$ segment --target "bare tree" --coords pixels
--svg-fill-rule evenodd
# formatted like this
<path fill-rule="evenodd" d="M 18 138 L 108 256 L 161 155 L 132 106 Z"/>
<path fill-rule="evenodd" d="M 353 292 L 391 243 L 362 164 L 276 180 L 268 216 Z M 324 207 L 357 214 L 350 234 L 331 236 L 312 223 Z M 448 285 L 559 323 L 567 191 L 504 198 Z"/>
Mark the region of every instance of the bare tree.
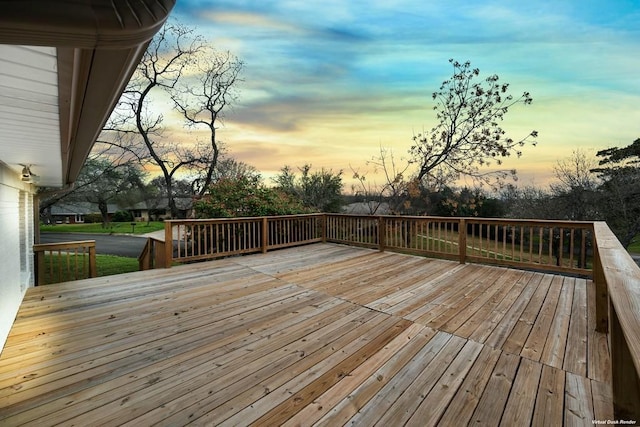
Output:
<path fill-rule="evenodd" d="M 88 202 L 97 204 L 102 216 L 103 226 L 107 226 L 109 219 L 107 205 L 125 194 L 130 195 L 143 190 L 145 174 L 139 163 L 141 159 L 136 153 L 136 147 L 127 147 L 123 141 L 131 135 L 124 134 L 116 135 L 117 141 L 99 140 L 93 148 L 73 186 L 60 189 L 43 188 L 39 190 L 40 200 L 39 204 L 40 214 L 47 222 L 51 222 L 51 208 L 56 204 L 64 200 L 76 202 Z"/>
<path fill-rule="evenodd" d="M 192 30 L 181 25 L 169 23 L 154 37 L 123 95 L 115 112 L 104 131 L 101 141 L 114 149 L 126 149 L 132 157 L 143 163 L 148 162 L 158 167 L 165 183 L 165 191 L 172 217 L 177 217 L 179 213 L 173 189 L 173 184 L 178 173 L 185 174 L 207 170 L 206 179 L 210 180 L 219 156 L 220 148 L 215 135 L 216 119 L 220 118 L 222 110 L 234 97 L 228 95 L 242 64 L 229 55 L 215 56 L 202 37 L 194 34 Z M 192 127 L 202 123 L 209 124 L 212 134 L 209 142 L 183 142 L 170 132 L 162 113 L 151 107 L 151 102 L 163 96 L 167 96 L 175 101 L 174 108 L 181 112 L 188 126 Z M 201 77 L 205 98 L 199 97 L 199 89 L 189 89 L 188 81 L 192 81 Z M 223 69 L 226 63 L 236 74 L 231 78 Z M 209 109 L 213 115 L 207 119 L 203 118 L 203 113 Z M 180 98 L 185 103 L 177 105 Z M 207 188 L 204 183 L 198 188 Z M 225 93 L 216 92 L 219 88 Z"/>
<path fill-rule="evenodd" d="M 384 183 L 380 184 L 373 183 L 367 179 L 368 172 L 362 172 L 352 168 L 353 176 L 357 183 L 352 188 L 354 194 L 367 199 L 371 215 L 375 212 L 386 202 L 390 214 L 423 214 L 427 212 L 429 201 L 425 194 L 439 189 L 426 181 L 420 183 L 411 170 L 413 162 L 405 159 L 396 157 L 392 149 L 380 146 L 379 154 L 367 161 L 367 165 L 373 167 L 373 173 L 382 175 Z"/>
<path fill-rule="evenodd" d="M 199 195 L 204 195 L 212 181 L 220 153 L 220 147 L 217 138 L 218 123 L 222 122 L 225 107 L 230 107 L 237 98 L 235 89 L 237 84 L 241 80 L 239 76 L 244 64 L 229 52 L 219 53 L 205 47 L 194 67 L 198 77 L 194 79 L 183 79 L 179 86 L 179 90 L 171 94 L 176 108 L 181 112 L 187 124 L 192 128 L 205 127 L 209 133 L 208 150 L 209 157 L 206 172 L 199 182 Z"/>
<path fill-rule="evenodd" d="M 218 160 L 212 178 L 214 182 L 224 178 L 234 178 L 240 176 L 252 177 L 260 178 L 260 172 L 255 167 L 246 163 L 233 158 L 224 156 Z"/>
<path fill-rule="evenodd" d="M 597 189 L 599 182 L 596 176 L 592 171 L 596 166 L 595 158 L 589 157 L 586 152 L 577 148 L 568 158 L 558 161 L 554 168 L 554 173 L 558 181 L 551 184 L 551 192 L 555 202 L 555 218 L 575 220 L 592 220 L 599 218 L 599 206 Z"/>
<path fill-rule="evenodd" d="M 597 178 L 592 170 L 596 168 L 597 164 L 595 158 L 591 157 L 582 149 L 575 149 L 568 158 L 557 161 L 557 163 L 553 168 L 555 176 L 560 183 L 554 186 L 566 189 L 576 188 L 595 189 L 598 184 Z"/>
<path fill-rule="evenodd" d="M 384 177 L 384 182 L 380 188 L 380 195 L 387 201 L 391 213 L 396 214 L 405 213 L 409 210 L 411 203 L 411 199 L 416 197 L 416 183 L 415 179 L 408 175 L 412 162 L 401 159 L 397 159 L 391 149 L 380 147 L 378 156 L 372 158 L 367 164 L 374 166 L 374 172 L 381 172 Z"/>
<path fill-rule="evenodd" d="M 351 186 L 351 190 L 354 197 L 364 208 L 364 213 L 371 215 L 375 215 L 384 210 L 384 206 L 386 202 L 384 197 L 382 188 L 374 182 L 368 180 L 365 173 L 364 173 L 350 165 L 350 168 L 352 172 L 352 178 L 356 181 Z M 361 213 L 359 210 L 357 213 Z"/>
<path fill-rule="evenodd" d="M 522 147 L 528 142 L 536 144 L 537 131 L 533 131 L 523 139 L 515 140 L 507 136 L 501 124 L 510 107 L 519 104 L 529 105 L 533 99 L 527 91 L 516 99 L 508 93 L 509 84 L 500 82 L 498 75 L 492 75 L 483 80 L 476 82 L 480 74 L 479 68 L 471 68 L 470 62 L 460 63 L 452 59 L 453 73 L 451 78 L 443 82 L 438 91 L 433 93 L 437 123 L 430 131 L 415 135 L 410 152 L 415 163 L 419 165 L 417 179 L 421 182 L 426 179 L 436 183 L 445 180 L 456 179 L 464 175 L 484 183 L 499 183 L 509 175 L 515 175 L 515 170 L 487 171 L 486 167 L 493 164 L 502 165 L 502 159 L 513 154 L 520 156 Z"/>
<path fill-rule="evenodd" d="M 47 191 L 41 193 L 42 201 L 40 205 L 40 214 L 44 217 L 50 217 L 50 211 L 52 206 L 61 201 L 76 202 L 87 202 L 96 204 L 101 214 L 103 227 L 107 227 L 110 220 L 108 209 L 108 205 L 112 203 L 118 204 L 125 199 L 128 194 L 139 191 L 144 186 L 143 181 L 145 177 L 145 173 L 137 162 L 127 163 L 123 162 L 117 163 L 106 157 L 97 157 L 91 156 L 86 161 L 73 187 L 63 192 Z"/>

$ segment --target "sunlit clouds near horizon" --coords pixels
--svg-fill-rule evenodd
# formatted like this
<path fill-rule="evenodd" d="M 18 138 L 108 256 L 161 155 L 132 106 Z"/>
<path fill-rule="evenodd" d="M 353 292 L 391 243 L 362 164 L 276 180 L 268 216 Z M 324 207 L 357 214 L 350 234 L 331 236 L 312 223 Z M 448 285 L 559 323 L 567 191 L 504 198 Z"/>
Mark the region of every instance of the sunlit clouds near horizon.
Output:
<path fill-rule="evenodd" d="M 521 183 L 543 185 L 551 179 L 553 165 L 579 148 L 594 152 L 605 147 L 627 145 L 640 136 L 640 28 L 640 4 L 633 1 L 477 1 L 275 1 L 271 2 L 180 0 L 173 15 L 180 22 L 194 27 L 220 51 L 229 51 L 245 62 L 237 105 L 228 111 L 220 135 L 229 154 L 256 167 L 267 179 L 285 165 L 343 170 L 348 185 L 352 168 L 369 173 L 371 179 L 381 181 L 365 163 L 383 147 L 392 149 L 398 158 L 406 156 L 413 135 L 436 125 L 431 94 L 453 73 L 449 58 L 469 62 L 480 69 L 482 78 L 497 73 L 516 97 L 528 90 L 534 98 L 530 106 L 518 105 L 508 113 L 503 126 L 514 139 L 520 139 L 534 129 L 539 132 L 538 147 L 526 147 L 521 159 L 509 159 L 504 167 L 518 169 Z"/>

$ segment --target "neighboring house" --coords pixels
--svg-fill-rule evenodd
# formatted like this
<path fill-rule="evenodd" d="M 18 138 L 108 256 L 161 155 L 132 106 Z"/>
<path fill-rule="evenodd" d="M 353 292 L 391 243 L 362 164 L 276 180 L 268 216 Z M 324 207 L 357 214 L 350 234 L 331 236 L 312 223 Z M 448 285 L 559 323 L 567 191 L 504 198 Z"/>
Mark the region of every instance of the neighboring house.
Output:
<path fill-rule="evenodd" d="M 150 221 L 157 221 L 171 219 L 171 214 L 168 203 L 168 199 L 164 198 L 139 202 L 132 206 L 125 209 L 131 213 L 135 221 L 145 222 Z M 193 209 L 192 211 L 193 199 L 191 198 L 186 197 L 182 198 L 175 198 L 176 204 L 179 211 L 178 218 L 188 218 L 192 217 Z"/>
<path fill-rule="evenodd" d="M 0 237 L 0 273 L 0 349 L 4 344 L 27 287 L 33 286 L 34 270 L 32 246 L 37 238 L 38 205 L 36 191 L 38 186 L 64 188 L 73 184 L 102 127 L 113 109 L 151 38 L 162 26 L 176 0 L 145 0 L 121 2 L 109 0 L 82 0 L 58 2 L 47 0 L 15 1 L 0 0 Z"/>
<path fill-rule="evenodd" d="M 343 213 L 355 215 L 390 215 L 391 211 L 388 202 L 366 201 L 368 202 L 357 202 L 353 203 L 343 206 L 342 211 Z"/>
<path fill-rule="evenodd" d="M 100 216 L 101 214 L 97 204 L 88 202 L 79 202 L 75 203 L 56 203 L 49 208 L 50 210 L 48 217 L 53 224 L 67 224 L 84 223 L 86 215 L 96 215 Z M 119 210 L 117 204 L 107 204 L 107 210 L 109 219 Z"/>

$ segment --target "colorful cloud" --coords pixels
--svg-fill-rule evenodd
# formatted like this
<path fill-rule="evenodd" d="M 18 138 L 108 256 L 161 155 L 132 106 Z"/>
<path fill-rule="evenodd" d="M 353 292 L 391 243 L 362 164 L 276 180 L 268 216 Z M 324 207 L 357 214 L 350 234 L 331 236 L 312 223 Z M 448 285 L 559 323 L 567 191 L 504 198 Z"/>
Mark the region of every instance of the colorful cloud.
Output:
<path fill-rule="evenodd" d="M 447 59 L 470 60 L 484 75 L 497 74 L 510 85 L 514 95 L 529 90 L 535 99 L 532 105 L 511 110 L 504 126 L 516 136 L 524 136 L 533 129 L 540 131 L 539 147 L 526 149 L 522 159 L 508 161 L 508 167 L 518 168 L 523 182 L 545 183 L 552 177 L 552 165 L 578 147 L 593 149 L 629 144 L 640 135 L 640 79 L 636 78 L 640 65 L 640 3 L 620 0 L 604 2 L 564 1 L 519 2 L 504 0 L 456 1 L 275 1 L 271 2 L 183 0 L 178 3 L 175 15 L 182 23 L 192 24 L 220 50 L 232 50 L 246 65 L 239 103 L 230 111 L 221 134 L 231 154 L 269 174 L 284 166 L 311 163 L 315 166 L 348 171 L 351 165 L 364 169 L 366 161 L 377 154 L 380 146 L 392 147 L 399 157 L 406 153 L 413 134 L 435 124 L 430 95 L 452 71 Z"/>

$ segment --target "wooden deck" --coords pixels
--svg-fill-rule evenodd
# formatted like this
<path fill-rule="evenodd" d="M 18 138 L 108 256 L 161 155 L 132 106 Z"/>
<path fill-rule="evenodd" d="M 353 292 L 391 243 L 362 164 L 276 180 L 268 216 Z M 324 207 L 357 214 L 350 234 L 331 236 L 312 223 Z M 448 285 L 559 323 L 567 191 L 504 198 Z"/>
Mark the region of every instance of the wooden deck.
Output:
<path fill-rule="evenodd" d="M 417 257 L 330 244 L 315 244 L 268 253 L 35 288 L 28 292 L 0 359 L 0 425 L 131 425 L 362 425 L 456 425 L 469 424 L 517 426 L 592 425 L 592 420 L 613 420 L 607 337 L 594 331 L 594 286 L 590 280 Z"/>

